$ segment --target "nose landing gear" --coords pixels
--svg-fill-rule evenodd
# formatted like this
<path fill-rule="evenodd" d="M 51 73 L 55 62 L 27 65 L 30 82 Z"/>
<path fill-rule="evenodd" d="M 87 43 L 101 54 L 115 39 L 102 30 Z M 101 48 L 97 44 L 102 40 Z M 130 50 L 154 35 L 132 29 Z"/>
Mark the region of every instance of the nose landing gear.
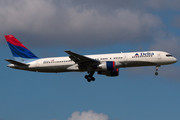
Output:
<path fill-rule="evenodd" d="M 160 69 L 157 69 L 161 66 L 159 65 L 157 65 L 156 68 L 155 76 L 156 75 L 157 77 L 158 73 L 157 71 Z"/>
<path fill-rule="evenodd" d="M 156 77 L 158 74 L 158 72 L 155 72 Z"/>
<path fill-rule="evenodd" d="M 93 75 L 95 72 L 96 71 L 87 72 L 89 73 L 89 75 L 85 75 L 85 80 L 86 78 L 88 82 L 95 81 L 95 77 L 94 79 Z"/>

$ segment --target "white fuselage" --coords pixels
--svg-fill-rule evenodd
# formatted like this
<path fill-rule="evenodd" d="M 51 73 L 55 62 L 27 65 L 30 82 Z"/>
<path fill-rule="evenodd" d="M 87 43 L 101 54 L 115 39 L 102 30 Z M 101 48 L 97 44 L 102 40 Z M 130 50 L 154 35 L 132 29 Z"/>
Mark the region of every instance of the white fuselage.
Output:
<path fill-rule="evenodd" d="M 160 51 L 146 51 L 142 52 L 135 52 L 123 53 L 107 54 L 87 55 L 84 56 L 99 61 L 102 63 L 106 61 L 113 61 L 115 62 L 115 66 L 116 68 L 129 67 L 148 66 L 152 66 L 163 65 L 171 64 L 177 62 L 177 60 L 176 58 L 171 56 L 169 53 Z M 27 63 L 30 66 L 17 66 L 12 64 L 8 65 L 8 67 L 25 70 L 31 71 L 42 72 L 63 72 L 80 71 L 78 72 L 88 71 L 88 68 L 82 69 L 80 69 L 78 64 L 77 64 L 68 57 L 53 57 L 51 58 L 44 58 L 38 59 L 34 61 Z M 94 68 L 94 71 L 99 71 L 102 69 Z"/>

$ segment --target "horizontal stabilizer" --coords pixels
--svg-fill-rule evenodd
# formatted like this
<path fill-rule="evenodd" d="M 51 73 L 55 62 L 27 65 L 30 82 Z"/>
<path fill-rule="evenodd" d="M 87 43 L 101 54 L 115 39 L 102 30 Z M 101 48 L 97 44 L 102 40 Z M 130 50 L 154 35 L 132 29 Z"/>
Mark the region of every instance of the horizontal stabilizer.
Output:
<path fill-rule="evenodd" d="M 23 63 L 13 60 L 9 59 L 5 59 L 6 61 L 12 64 L 20 66 L 30 66 L 27 64 Z"/>

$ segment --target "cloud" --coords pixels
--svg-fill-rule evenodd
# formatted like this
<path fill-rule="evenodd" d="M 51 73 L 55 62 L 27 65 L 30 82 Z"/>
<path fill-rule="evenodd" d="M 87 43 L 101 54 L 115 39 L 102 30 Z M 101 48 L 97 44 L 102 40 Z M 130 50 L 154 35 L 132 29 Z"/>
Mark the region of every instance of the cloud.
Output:
<path fill-rule="evenodd" d="M 173 10 L 180 10 L 179 3 L 180 5 L 180 1 L 178 0 L 172 0 L 174 1 L 170 0 L 148 0 L 144 2 L 144 5 L 149 8 L 155 10 L 168 10 L 166 9 Z"/>
<path fill-rule="evenodd" d="M 1 18 L 0 21 L 1 27 L 0 29 L 1 35 L 6 34 L 13 34 L 16 36 L 26 35 L 26 40 L 31 42 L 30 44 L 34 42 L 37 44 L 50 45 L 50 44 L 57 45 L 59 44 L 68 46 L 83 47 L 89 47 L 101 45 L 107 45 L 115 43 L 131 42 L 133 43 L 143 41 L 147 41 L 152 39 L 157 30 L 162 27 L 163 23 L 159 17 L 150 13 L 144 11 L 128 9 L 129 8 L 119 8 L 110 10 L 105 6 L 95 8 L 87 7 L 83 4 L 76 4 L 72 0 L 58 2 L 54 0 L 55 1 L 45 0 L 18 0 L 15 2 L 12 0 L 2 0 L 0 3 L 0 14 Z"/>
<path fill-rule="evenodd" d="M 176 28 L 180 28 L 180 16 L 178 15 L 179 16 L 174 16 L 174 17 L 171 24 L 172 24 L 172 26 Z"/>
<path fill-rule="evenodd" d="M 84 0 L 72 0 L 75 5 L 79 5 L 80 4 L 86 6 L 84 7 L 93 8 L 91 7 L 95 8 L 99 9 L 97 8 L 103 9 L 100 7 L 105 6 L 106 6 L 106 10 L 107 8 L 112 9 L 126 8 L 131 9 L 139 9 L 143 10 L 148 9 L 156 10 L 173 9 L 178 10 L 180 9 L 179 7 L 180 1 L 178 0 L 172 0 L 174 1 L 170 0 L 135 0 L 137 1 L 131 0 L 110 0 L 112 1 L 106 0 L 92 0 L 88 1 Z"/>
<path fill-rule="evenodd" d="M 85 111 L 81 113 L 78 111 L 77 111 L 73 113 L 72 114 L 70 118 L 67 119 L 70 120 L 109 120 L 108 116 L 102 113 L 95 113 L 94 111 L 90 110 L 87 112 L 85 112 Z"/>
<path fill-rule="evenodd" d="M 131 0 L 110 0 L 112 1 L 106 0 L 89 0 L 91 1 L 83 0 L 72 0 L 73 4 L 76 5 L 80 5 L 91 9 L 91 8 L 100 10 L 104 10 L 103 8 L 107 9 L 111 11 L 112 10 L 116 10 L 120 8 L 125 8 L 132 9 L 136 8 L 137 10 L 138 6 L 142 6 L 143 0 L 135 0 L 137 1 Z"/>
<path fill-rule="evenodd" d="M 0 1 L 0 15 L 1 17 L 0 22 L 2 26 L 2 27 L 0 30 L 1 32 L 5 31 L 6 32 L 13 32 L 13 33 L 25 31 L 24 32 L 34 33 L 39 32 L 37 33 L 42 33 L 46 31 L 46 28 L 45 30 L 47 23 L 49 26 L 49 22 L 48 21 L 50 20 L 54 13 L 54 9 L 51 2 L 42 0 L 38 0 L 38 2 L 35 0 L 27 1 L 29 0 L 17 0 L 16 2 L 12 0 L 4 0 Z"/>
<path fill-rule="evenodd" d="M 177 58 L 180 59 L 180 53 L 179 48 L 180 42 L 180 38 L 179 36 L 175 36 L 175 35 L 170 34 L 166 36 L 164 34 L 164 37 L 157 38 L 155 39 L 155 43 L 152 45 L 151 45 L 149 49 L 152 50 L 157 50 L 164 51 L 168 52 L 172 54 Z"/>

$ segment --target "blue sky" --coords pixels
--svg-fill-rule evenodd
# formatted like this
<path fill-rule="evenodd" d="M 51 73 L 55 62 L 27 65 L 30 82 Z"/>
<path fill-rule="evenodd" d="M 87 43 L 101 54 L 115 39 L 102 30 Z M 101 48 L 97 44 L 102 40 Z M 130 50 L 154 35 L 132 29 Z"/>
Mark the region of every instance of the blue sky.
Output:
<path fill-rule="evenodd" d="M 139 0 L 135 3 L 131 0 L 127 1 L 123 0 L 100 1 L 90 0 L 92 1 L 81 0 L 55 1 L 41 0 L 37 1 L 19 0 L 15 2 L 12 0 L 5 1 L 1 0 L 0 5 L 1 24 L 0 31 L 0 49 L 1 53 L 0 66 L 0 120 L 80 120 L 130 120 L 134 119 L 143 120 L 155 120 L 164 119 L 179 120 L 180 102 L 180 73 L 179 75 L 180 65 L 178 61 L 176 64 L 159 67 L 159 76 L 154 76 L 155 67 L 131 68 L 121 68 L 120 73 L 118 77 L 108 77 L 95 74 L 96 81 L 88 83 L 84 77 L 87 73 L 60 73 L 56 74 L 46 73 L 38 73 L 25 71 L 15 70 L 7 67 L 7 63 L 4 59 L 8 58 L 13 59 L 11 52 L 4 38 L 4 34 L 12 34 L 18 39 L 35 54 L 40 57 L 64 56 L 68 55 L 63 50 L 71 50 L 83 55 L 88 54 L 111 53 L 152 50 L 162 50 L 170 53 L 178 59 L 180 59 L 180 21 L 180 10 L 178 6 L 180 2 L 176 0 L 171 1 L 169 0 L 149 0 L 145 1 Z"/>

